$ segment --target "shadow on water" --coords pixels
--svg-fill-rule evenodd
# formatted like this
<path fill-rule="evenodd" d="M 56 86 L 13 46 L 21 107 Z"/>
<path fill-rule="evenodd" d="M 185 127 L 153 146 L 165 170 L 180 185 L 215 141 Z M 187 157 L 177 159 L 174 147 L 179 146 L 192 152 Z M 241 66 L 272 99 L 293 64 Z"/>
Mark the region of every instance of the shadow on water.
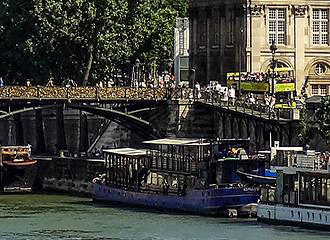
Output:
<path fill-rule="evenodd" d="M 173 217 L 175 218 L 180 217 L 187 220 L 194 220 L 192 219 L 200 220 L 202 219 L 211 223 L 218 224 L 238 224 L 253 225 L 257 225 L 258 223 L 256 218 L 232 218 L 216 216 L 202 215 L 193 214 L 180 211 L 170 210 L 166 210 L 158 208 L 150 208 L 142 206 L 130 205 L 126 205 L 118 203 L 110 203 L 92 202 L 87 204 L 90 206 L 91 205 L 96 208 L 100 208 L 113 209 L 123 211 L 128 214 L 132 213 L 141 214 L 150 214 L 154 216 L 160 215 L 169 217 Z"/>

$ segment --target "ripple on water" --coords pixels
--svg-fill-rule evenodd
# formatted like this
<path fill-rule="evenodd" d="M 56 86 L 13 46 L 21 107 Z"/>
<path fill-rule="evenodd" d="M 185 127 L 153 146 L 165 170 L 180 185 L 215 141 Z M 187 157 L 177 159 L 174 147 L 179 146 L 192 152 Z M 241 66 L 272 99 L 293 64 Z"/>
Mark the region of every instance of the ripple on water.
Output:
<path fill-rule="evenodd" d="M 148 211 L 136 208 L 117 208 L 95 205 L 87 198 L 70 197 L 61 195 L 17 195 L 9 196 L 3 195 L 0 199 L 0 240 L 99 240 L 205 240 L 257 240 L 261 239 L 274 240 L 329 240 L 329 233 L 305 230 L 297 227 L 267 225 L 259 223 L 254 220 L 213 218 L 170 213 L 163 211 Z"/>
<path fill-rule="evenodd" d="M 119 238 L 107 237 L 99 236 L 95 236 L 95 232 L 93 231 L 83 231 L 71 230 L 67 230 L 63 229 L 65 230 L 49 230 L 33 231 L 29 233 L 12 233 L 8 232 L 0 233 L 0 239 L 3 240 L 25 240 L 29 239 L 38 240 L 46 240 L 44 239 L 51 240 L 127 240 L 129 239 Z"/>

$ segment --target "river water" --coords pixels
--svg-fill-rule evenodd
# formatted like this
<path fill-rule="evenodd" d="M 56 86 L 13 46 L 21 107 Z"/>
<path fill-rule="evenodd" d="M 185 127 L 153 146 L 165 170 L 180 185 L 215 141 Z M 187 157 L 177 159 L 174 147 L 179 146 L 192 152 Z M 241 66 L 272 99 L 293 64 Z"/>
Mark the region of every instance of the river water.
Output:
<path fill-rule="evenodd" d="M 204 217 L 188 215 L 172 214 L 161 212 L 149 211 L 133 208 L 115 208 L 96 205 L 88 198 L 84 198 L 61 195 L 31 194 L 18 195 L 0 195 L 0 240 L 21 240 L 26 239 L 37 240 L 41 239 L 54 240 L 64 240 L 68 239 L 81 240 L 136 240 L 176 240 L 187 239 L 192 240 L 196 239 L 227 240 L 257 240 L 261 239 L 274 240 L 310 240 L 329 239 L 329 232 L 305 230 L 297 227 L 277 226 L 262 224 L 250 219 L 229 219 Z"/>

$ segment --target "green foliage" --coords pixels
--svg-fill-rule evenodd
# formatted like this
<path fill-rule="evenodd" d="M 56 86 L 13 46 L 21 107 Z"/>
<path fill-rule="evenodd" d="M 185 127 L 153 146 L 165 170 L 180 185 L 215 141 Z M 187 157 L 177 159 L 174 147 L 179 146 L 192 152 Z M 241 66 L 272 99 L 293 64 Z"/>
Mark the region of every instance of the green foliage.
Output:
<path fill-rule="evenodd" d="M 320 127 L 320 131 L 322 136 L 328 145 L 330 146 L 330 96 L 325 96 L 327 97 L 322 98 L 320 106 L 317 110 L 316 112 L 316 116 L 318 123 Z"/>
<path fill-rule="evenodd" d="M 167 59 L 171 58 L 173 51 L 173 33 L 176 16 L 185 16 L 187 12 L 187 0 L 146 0 L 142 1 L 134 0 L 35 0 L 28 1 L 19 0 L 1 0 L 0 9 L 0 76 L 5 76 L 7 83 L 19 82 L 24 83 L 27 78 L 31 78 L 34 84 L 43 84 L 52 76 L 59 85 L 64 79 L 72 79 L 81 84 L 86 77 L 91 85 L 102 79 L 106 79 L 114 73 L 117 68 L 129 74 L 136 59 L 140 59 L 148 67 L 156 60 L 158 66 L 164 67 Z"/>
<path fill-rule="evenodd" d="M 306 110 L 303 110 L 301 115 L 301 119 L 299 129 L 300 130 L 299 133 L 298 137 L 299 143 L 303 146 L 304 146 L 308 145 L 310 141 L 313 137 L 315 130 L 312 125 L 312 122 L 308 119 L 308 115 L 306 112 Z"/>
<path fill-rule="evenodd" d="M 34 26 L 33 22 L 34 22 L 31 12 L 33 8 L 33 4 L 29 1 L 19 0 L 15 1 L 11 0 L 2 0 L 0 3 L 0 76 L 6 75 L 12 80 L 19 81 L 24 78 L 29 78 L 35 70 L 34 67 L 34 63 L 29 53 L 30 47 L 30 40 L 32 36 Z"/>

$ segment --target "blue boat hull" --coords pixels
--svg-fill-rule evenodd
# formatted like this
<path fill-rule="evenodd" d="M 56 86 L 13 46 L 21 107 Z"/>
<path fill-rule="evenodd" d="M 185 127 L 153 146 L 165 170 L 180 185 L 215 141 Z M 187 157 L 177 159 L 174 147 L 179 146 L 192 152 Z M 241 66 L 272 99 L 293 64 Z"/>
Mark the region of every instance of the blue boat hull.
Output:
<path fill-rule="evenodd" d="M 187 190 L 187 194 L 185 196 L 171 195 L 167 195 L 152 193 L 139 192 L 115 188 L 101 184 L 94 183 L 92 189 L 92 195 L 94 201 L 113 203 L 118 203 L 130 205 L 136 205 L 153 208 L 163 209 L 167 209 L 204 215 L 222 215 L 228 209 L 236 209 L 238 210 L 245 205 L 253 203 L 257 203 L 260 195 L 259 191 L 256 191 L 252 189 L 246 189 L 239 187 L 225 188 L 202 190 Z"/>

